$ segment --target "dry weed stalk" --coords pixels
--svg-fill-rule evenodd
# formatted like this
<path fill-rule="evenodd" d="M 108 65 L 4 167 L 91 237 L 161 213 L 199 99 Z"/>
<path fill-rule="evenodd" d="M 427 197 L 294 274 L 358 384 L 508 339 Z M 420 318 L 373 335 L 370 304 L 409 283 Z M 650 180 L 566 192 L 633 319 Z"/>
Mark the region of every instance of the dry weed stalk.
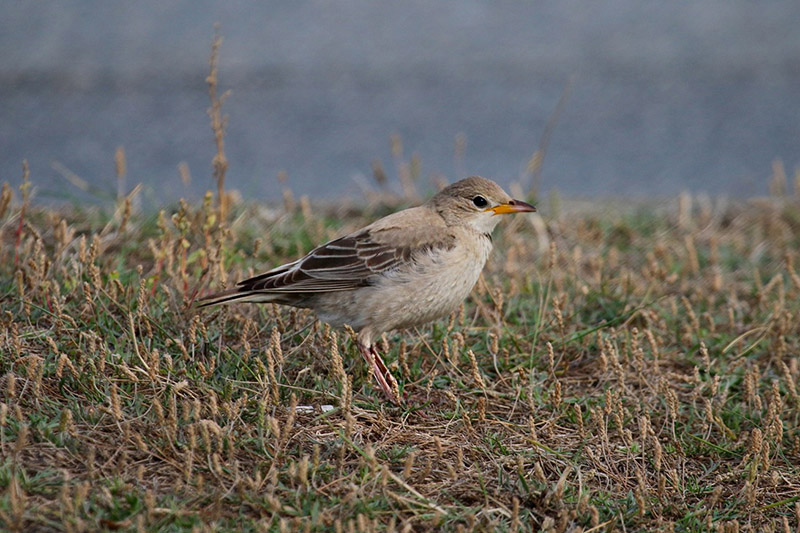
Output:
<path fill-rule="evenodd" d="M 222 115 L 222 106 L 229 93 L 219 94 L 219 73 L 218 69 L 219 51 L 223 40 L 215 27 L 215 34 L 212 44 L 209 62 L 209 74 L 206 79 L 209 89 L 210 107 L 207 112 L 211 120 L 211 126 L 216 146 L 216 152 L 212 161 L 213 176 L 217 184 L 218 217 L 221 224 L 227 219 L 228 205 L 228 199 L 225 192 L 225 181 L 228 165 L 228 161 L 225 152 L 224 136 L 227 125 L 227 116 Z"/>

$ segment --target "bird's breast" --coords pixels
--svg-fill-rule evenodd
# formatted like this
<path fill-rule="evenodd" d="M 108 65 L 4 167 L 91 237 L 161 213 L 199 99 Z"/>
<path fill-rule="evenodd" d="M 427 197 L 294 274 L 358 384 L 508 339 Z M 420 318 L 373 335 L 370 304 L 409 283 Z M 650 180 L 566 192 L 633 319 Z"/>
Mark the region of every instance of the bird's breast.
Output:
<path fill-rule="evenodd" d="M 407 267 L 386 273 L 377 280 L 371 291 L 365 292 L 361 298 L 362 310 L 367 312 L 373 327 L 377 332 L 418 326 L 447 315 L 455 311 L 471 291 L 478 279 L 491 250 L 491 241 L 483 235 L 472 234 L 469 239 L 459 239 L 457 245 L 447 250 L 432 251 L 416 257 Z"/>

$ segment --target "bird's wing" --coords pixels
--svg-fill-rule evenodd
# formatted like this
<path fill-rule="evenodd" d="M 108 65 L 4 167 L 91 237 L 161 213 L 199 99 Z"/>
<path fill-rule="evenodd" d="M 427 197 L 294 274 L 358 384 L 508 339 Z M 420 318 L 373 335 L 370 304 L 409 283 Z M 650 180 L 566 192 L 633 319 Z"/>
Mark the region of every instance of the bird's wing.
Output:
<path fill-rule="evenodd" d="M 350 290 L 371 284 L 375 276 L 393 270 L 402 268 L 419 254 L 440 249 L 448 249 L 454 247 L 455 235 L 448 231 L 440 219 L 422 216 L 426 214 L 416 208 L 391 215 L 355 233 L 339 238 L 316 248 L 303 258 L 260 275 L 237 283 L 240 291 L 279 293 L 331 292 Z"/>

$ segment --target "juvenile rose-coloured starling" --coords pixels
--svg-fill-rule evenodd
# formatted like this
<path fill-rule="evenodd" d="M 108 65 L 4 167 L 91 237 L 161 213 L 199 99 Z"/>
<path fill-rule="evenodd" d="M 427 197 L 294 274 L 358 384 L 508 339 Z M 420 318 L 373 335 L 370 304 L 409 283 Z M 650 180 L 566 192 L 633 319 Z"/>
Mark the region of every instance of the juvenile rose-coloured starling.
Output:
<path fill-rule="evenodd" d="M 493 181 L 479 177 L 470 177 L 449 185 L 423 205 L 403 210 L 382 218 L 361 229 L 317 247 L 300 259 L 238 283 L 234 288 L 206 296 L 199 301 L 201 306 L 235 302 L 273 303 L 313 309 L 321 320 L 337 327 L 348 325 L 356 331 L 360 352 L 373 369 L 378 385 L 392 402 L 399 403 L 397 382 L 389 371 L 377 350 L 375 342 L 384 332 L 418 326 L 453 313 L 468 295 L 477 281 L 492 248 L 491 233 L 503 214 L 536 211 L 534 206 L 512 198 Z"/>

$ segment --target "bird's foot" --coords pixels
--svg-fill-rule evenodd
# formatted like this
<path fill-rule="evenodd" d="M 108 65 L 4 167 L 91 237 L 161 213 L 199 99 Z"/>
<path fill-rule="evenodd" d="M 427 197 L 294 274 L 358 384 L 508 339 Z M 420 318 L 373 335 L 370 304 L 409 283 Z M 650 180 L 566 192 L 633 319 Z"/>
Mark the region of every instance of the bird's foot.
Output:
<path fill-rule="evenodd" d="M 365 359 L 371 366 L 376 380 L 379 386 L 389 400 L 399 406 L 402 402 L 399 393 L 399 387 L 397 381 L 387 367 L 374 345 L 366 346 L 359 344 L 360 351 Z"/>

